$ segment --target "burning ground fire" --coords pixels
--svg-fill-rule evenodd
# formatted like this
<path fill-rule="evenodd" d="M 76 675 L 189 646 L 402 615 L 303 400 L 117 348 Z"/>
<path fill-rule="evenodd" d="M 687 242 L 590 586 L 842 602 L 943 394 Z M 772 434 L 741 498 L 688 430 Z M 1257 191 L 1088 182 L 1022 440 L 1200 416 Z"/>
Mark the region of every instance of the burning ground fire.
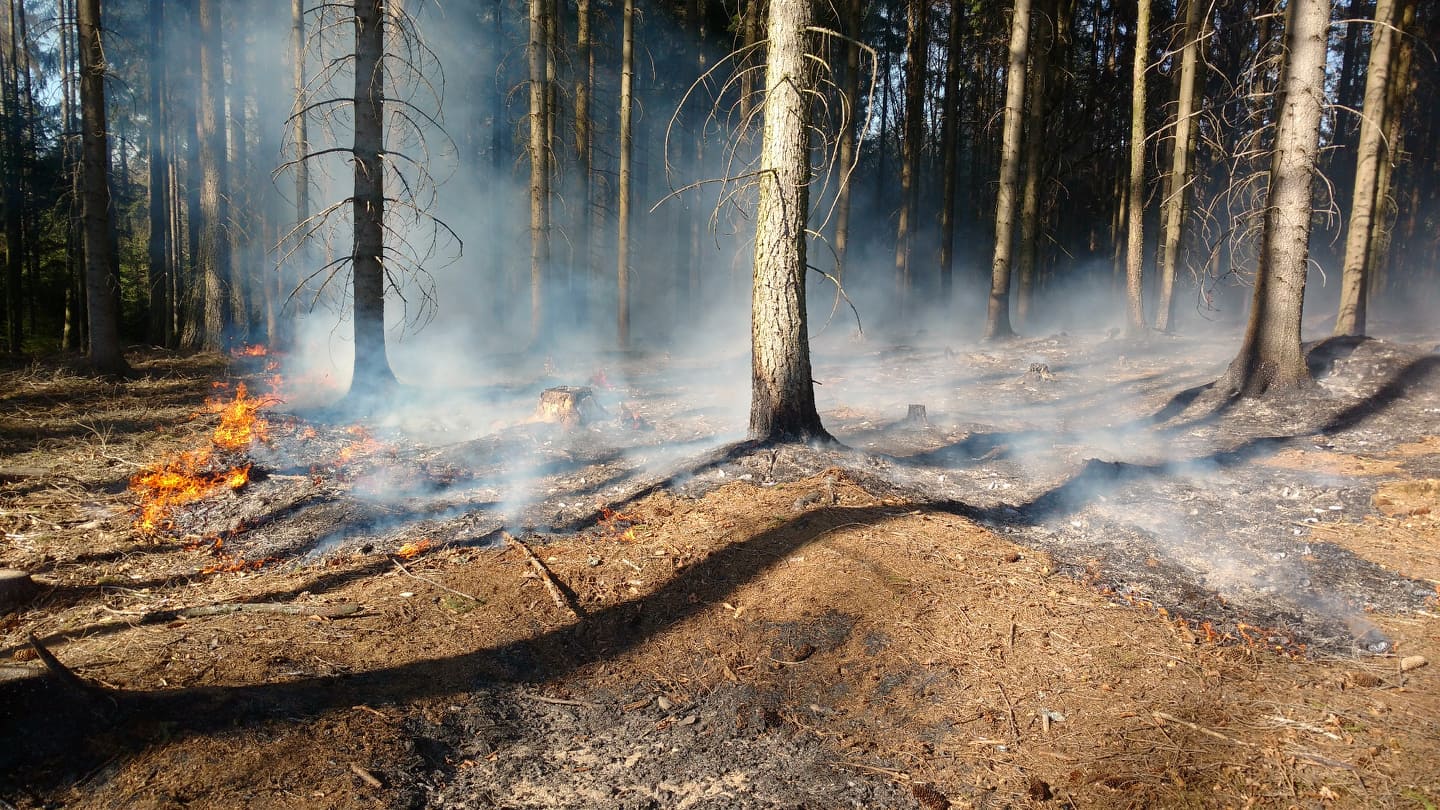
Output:
<path fill-rule="evenodd" d="M 232 400 L 213 399 L 207 402 L 207 411 L 220 414 L 220 423 L 210 435 L 210 445 L 172 455 L 145 469 L 131 479 L 130 488 L 140 494 L 139 515 L 134 525 L 141 535 L 151 539 L 172 526 L 169 517 L 175 507 L 198 500 L 216 492 L 238 490 L 249 482 L 250 467 L 248 463 L 227 468 L 217 464 L 216 450 L 233 453 L 243 452 L 255 442 L 268 440 L 268 423 L 258 412 L 276 401 L 272 397 L 250 397 L 245 384 L 239 383 Z"/>

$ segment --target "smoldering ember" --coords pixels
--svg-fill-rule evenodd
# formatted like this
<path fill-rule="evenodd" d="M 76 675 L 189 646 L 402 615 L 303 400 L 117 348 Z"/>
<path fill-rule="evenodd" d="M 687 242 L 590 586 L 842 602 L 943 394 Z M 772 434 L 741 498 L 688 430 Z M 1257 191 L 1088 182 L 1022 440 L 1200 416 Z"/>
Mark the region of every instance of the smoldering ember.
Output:
<path fill-rule="evenodd" d="M 1412 0 L 1323 0 L 732 2 L 259 3 L 7 0 L 0 22 L 0 241 L 5 259 L 0 364 L 0 808 L 920 808 L 1121 807 L 1432 808 L 1440 805 L 1440 120 L 1440 7 Z"/>

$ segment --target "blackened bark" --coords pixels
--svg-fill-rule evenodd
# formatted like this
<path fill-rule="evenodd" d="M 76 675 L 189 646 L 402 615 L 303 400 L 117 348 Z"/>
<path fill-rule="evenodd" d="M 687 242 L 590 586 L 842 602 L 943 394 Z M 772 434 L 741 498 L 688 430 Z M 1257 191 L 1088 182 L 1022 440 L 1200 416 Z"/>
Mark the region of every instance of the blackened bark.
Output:
<path fill-rule="evenodd" d="M 354 241 L 352 259 L 354 320 L 354 362 L 350 393 L 352 397 L 370 398 L 383 394 L 397 382 L 388 363 L 385 341 L 384 306 L 385 279 L 384 258 L 384 132 L 383 128 L 384 74 L 380 64 L 384 49 L 383 0 L 357 0 L 355 6 L 356 60 L 355 77 L 354 188 L 353 199 Z"/>
<path fill-rule="evenodd" d="M 109 160 L 104 80 L 105 66 L 99 0 L 79 0 L 78 5 L 82 147 L 82 197 L 86 266 L 85 271 L 89 337 L 88 361 L 97 372 L 109 375 L 125 374 L 130 369 L 122 354 L 119 331 L 120 297 L 117 281 L 111 269 L 114 264 L 108 170 Z"/>

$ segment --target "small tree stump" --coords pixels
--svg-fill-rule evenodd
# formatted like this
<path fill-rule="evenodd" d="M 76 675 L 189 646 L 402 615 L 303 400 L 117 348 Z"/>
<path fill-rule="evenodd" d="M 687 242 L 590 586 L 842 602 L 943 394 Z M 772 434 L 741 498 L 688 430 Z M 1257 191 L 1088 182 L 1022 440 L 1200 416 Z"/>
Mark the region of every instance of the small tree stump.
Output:
<path fill-rule="evenodd" d="M 926 406 L 922 404 L 910 404 L 908 407 L 906 422 L 912 424 L 925 425 L 929 424 L 927 413 Z"/>
<path fill-rule="evenodd" d="M 27 572 L 11 569 L 0 569 L 0 612 L 11 610 L 29 601 L 38 592 L 39 588 Z"/>
<path fill-rule="evenodd" d="M 570 427 L 606 418 L 607 413 L 594 398 L 592 389 L 588 387 L 562 386 L 548 389 L 542 392 L 535 416 L 536 421 L 561 424 Z"/>

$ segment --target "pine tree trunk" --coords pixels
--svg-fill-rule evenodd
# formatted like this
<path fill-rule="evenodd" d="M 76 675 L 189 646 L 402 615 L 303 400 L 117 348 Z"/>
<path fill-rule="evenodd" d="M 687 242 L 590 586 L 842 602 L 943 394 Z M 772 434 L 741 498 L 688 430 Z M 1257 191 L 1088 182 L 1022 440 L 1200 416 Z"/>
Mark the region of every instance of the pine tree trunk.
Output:
<path fill-rule="evenodd" d="M 632 120 L 634 14 L 634 0 L 624 0 L 622 28 L 622 49 L 619 122 L 619 155 L 617 246 L 617 341 L 620 348 L 628 348 L 630 338 L 629 256 L 631 217 L 632 170 L 631 161 L 633 146 Z"/>
<path fill-rule="evenodd" d="M 1196 129 L 1194 119 L 1199 45 L 1205 34 L 1205 20 L 1203 12 L 1208 6 L 1207 0 L 1186 0 L 1186 8 L 1175 126 L 1172 141 L 1172 157 L 1168 183 L 1169 195 L 1163 200 L 1162 259 L 1159 271 L 1160 291 L 1156 317 L 1156 328 L 1163 332 L 1172 332 L 1175 309 L 1174 288 L 1178 272 L 1189 189 L 1191 160 Z"/>
<path fill-rule="evenodd" d="M 1377 296 L 1384 287 L 1388 274 L 1393 230 L 1399 209 L 1392 196 L 1392 184 L 1397 164 L 1411 157 L 1405 148 L 1406 132 L 1402 125 L 1405 110 L 1413 90 L 1411 75 L 1416 38 L 1412 35 L 1404 37 L 1403 32 L 1414 32 L 1419 0 L 1405 0 L 1400 16 L 1399 34 L 1392 37 L 1392 61 L 1387 92 L 1385 130 L 1385 156 L 1380 162 L 1376 185 L 1376 216 L 1371 228 L 1367 279 L 1369 296 Z M 1411 185 L 1418 189 L 1419 183 L 1412 178 Z"/>
<path fill-rule="evenodd" d="M 119 331 L 120 303 L 119 289 L 112 271 L 111 211 L 108 173 L 109 159 L 104 80 L 105 61 L 101 40 L 102 29 L 99 0 L 79 0 L 77 8 L 79 36 L 83 195 L 82 201 L 86 263 L 86 290 L 89 331 L 88 361 L 97 372 L 109 375 L 125 374 L 130 369 L 122 354 Z"/>
<path fill-rule="evenodd" d="M 1365 333 L 1368 301 L 1368 276 L 1372 269 L 1369 265 L 1372 229 L 1380 203 L 1377 199 L 1377 182 L 1384 151 L 1386 108 L 1396 6 L 1395 0 L 1377 0 L 1369 62 L 1366 78 L 1351 206 L 1342 269 L 1340 306 L 1334 330 L 1334 335 L 1359 335 Z"/>
<path fill-rule="evenodd" d="M 220 0 L 198 0 L 200 91 L 199 125 L 201 178 L 200 197 L 200 265 L 204 280 L 204 326 L 202 346 L 209 350 L 223 350 L 234 326 L 232 305 L 233 285 L 230 242 L 228 235 L 229 205 L 228 165 L 226 143 L 224 84 Z"/>
<path fill-rule="evenodd" d="M 349 396 L 365 399 L 382 395 L 396 384 L 386 353 L 384 313 L 384 187 L 385 167 L 380 157 L 384 149 L 384 71 L 379 68 L 384 51 L 384 0 L 355 0 L 355 54 L 353 210 L 354 242 L 352 258 L 354 325 L 354 365 Z"/>
<path fill-rule="evenodd" d="M 544 287 L 549 259 L 549 158 L 545 42 L 547 0 L 529 0 L 529 41 L 528 46 L 529 88 L 530 225 L 531 247 L 530 278 L 530 338 L 532 345 L 542 336 L 544 309 Z"/>
<path fill-rule="evenodd" d="M 582 283 L 593 290 L 593 274 L 591 270 L 591 242 L 593 230 L 592 178 L 593 164 L 593 126 L 591 111 L 591 96 L 594 83 L 594 65 L 591 28 L 593 11 L 591 0 L 578 0 L 577 17 L 574 94 L 574 127 L 576 166 L 578 181 L 575 242 L 579 251 L 579 266 L 585 269 Z"/>
<path fill-rule="evenodd" d="M 1132 335 L 1140 335 L 1147 327 L 1143 304 L 1145 184 L 1146 107 L 1146 83 L 1149 58 L 1150 0 L 1137 0 L 1137 18 L 1133 59 L 1129 181 L 1128 186 L 1128 215 L 1126 257 L 1127 332 Z"/>
<path fill-rule="evenodd" d="M 913 222 L 918 213 L 919 167 L 923 144 L 924 122 L 924 106 L 927 56 L 928 0 L 907 0 L 907 40 L 905 70 L 905 102 L 903 136 L 901 143 L 901 198 L 897 221 L 895 256 L 897 313 L 903 319 L 907 314 L 912 283 L 910 265 Z"/>
<path fill-rule="evenodd" d="M 807 38 L 813 12 L 809 0 L 770 0 L 766 79 L 763 100 L 763 129 L 752 287 L 752 399 L 749 427 L 750 437 L 764 441 L 805 441 L 829 439 L 816 410 L 809 352 L 805 289 L 809 170 L 809 132 L 813 66 L 807 64 Z"/>
<path fill-rule="evenodd" d="M 293 80 L 297 111 L 292 123 L 292 135 L 294 143 L 296 224 L 300 227 L 309 217 L 309 189 L 310 183 L 307 157 L 309 153 L 307 115 L 298 109 L 306 94 L 307 79 L 304 10 L 304 0 L 292 0 L 292 38 Z"/>
<path fill-rule="evenodd" d="M 1015 0 L 1011 25 L 999 178 L 996 201 L 995 240 L 992 262 L 991 283 L 984 336 L 988 341 L 1014 336 L 1009 314 L 1016 203 L 1016 188 L 1019 171 L 1025 88 L 1025 71 L 1029 40 L 1030 18 L 1030 0 Z"/>
<path fill-rule="evenodd" d="M 845 44 L 845 70 L 843 75 L 841 92 L 847 113 L 842 120 L 844 125 L 839 135 L 837 157 L 840 173 L 840 184 L 837 192 L 834 242 L 836 279 L 843 279 L 850 239 L 849 226 L 851 204 L 856 164 L 856 134 L 858 125 L 859 97 L 860 51 L 859 38 L 864 16 L 864 0 L 847 0 L 845 13 L 846 34 L 850 41 Z"/>
<path fill-rule="evenodd" d="M 960 39 L 963 31 L 964 7 L 959 0 L 951 0 L 948 32 L 944 95 L 941 128 L 942 174 L 942 198 L 939 219 L 940 240 L 938 260 L 941 304 L 948 304 L 952 296 L 954 255 L 955 207 L 958 156 L 957 143 L 962 105 L 960 97 L 961 49 Z"/>
<path fill-rule="evenodd" d="M 1287 53 L 1276 113 L 1277 128 L 1264 221 L 1260 262 L 1256 275 L 1250 315 L 1242 348 L 1217 386 L 1220 391 L 1249 397 L 1293 391 L 1313 384 L 1301 348 L 1301 328 L 1311 226 L 1312 194 L 1317 158 L 1330 7 L 1330 0 L 1293 0 L 1287 12 Z"/>
<path fill-rule="evenodd" d="M 1021 325 L 1025 324 L 1030 316 L 1035 282 L 1040 226 L 1040 183 L 1047 140 L 1045 130 L 1048 75 L 1050 71 L 1050 56 L 1056 41 L 1056 16 L 1058 5 L 1057 0 L 1041 0 L 1037 15 L 1049 28 L 1049 36 L 1044 47 L 1032 49 L 1027 96 L 1026 131 L 1024 136 L 1025 172 L 1020 209 L 1020 240 L 1018 248 L 1018 297 L 1016 311 Z"/>
<path fill-rule="evenodd" d="M 10 0 L 4 21 L 8 41 L 0 47 L 0 120 L 4 127 L 0 142 L 0 159 L 3 163 L 5 242 L 6 247 L 4 311 L 6 347 L 12 352 L 19 353 L 22 347 L 22 282 L 25 248 L 23 221 L 25 191 L 22 165 L 25 158 L 22 130 L 22 115 L 19 102 L 20 44 L 17 39 L 17 27 L 11 24 L 14 18 L 14 0 Z"/>
<path fill-rule="evenodd" d="M 166 69 L 162 57 L 164 50 L 162 42 L 163 4 L 160 0 L 148 0 L 148 45 L 152 61 L 149 70 L 150 119 L 149 138 L 149 206 L 148 280 L 150 341 L 158 345 L 168 345 L 170 340 L 170 313 L 169 290 L 170 286 L 169 247 L 169 216 L 166 192 L 169 158 L 165 134 L 166 117 L 164 106 L 165 92 L 164 78 Z"/>

